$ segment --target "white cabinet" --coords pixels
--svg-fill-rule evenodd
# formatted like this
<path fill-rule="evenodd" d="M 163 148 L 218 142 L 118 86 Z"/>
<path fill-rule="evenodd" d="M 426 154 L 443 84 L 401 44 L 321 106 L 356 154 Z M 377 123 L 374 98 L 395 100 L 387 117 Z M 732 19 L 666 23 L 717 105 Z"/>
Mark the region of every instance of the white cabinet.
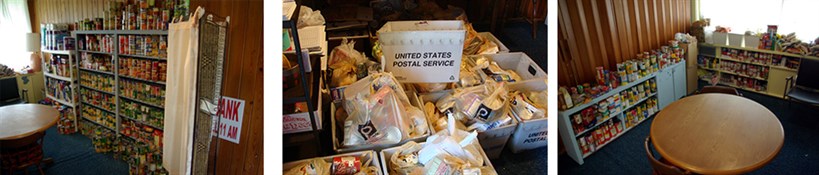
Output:
<path fill-rule="evenodd" d="M 681 62 L 664 69 L 659 72 L 657 76 L 657 85 L 659 106 L 661 110 L 662 109 L 673 102 L 683 97 L 687 94 L 687 88 L 686 75 L 685 62 Z"/>

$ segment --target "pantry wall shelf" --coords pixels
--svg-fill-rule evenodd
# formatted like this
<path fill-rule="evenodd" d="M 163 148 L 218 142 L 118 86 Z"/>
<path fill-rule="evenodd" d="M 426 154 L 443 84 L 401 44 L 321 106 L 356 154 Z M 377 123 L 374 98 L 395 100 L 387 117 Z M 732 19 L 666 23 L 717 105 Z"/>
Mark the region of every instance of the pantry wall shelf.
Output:
<path fill-rule="evenodd" d="M 159 81 L 155 81 L 143 79 L 129 76 L 121 74 L 119 74 L 119 77 L 126 78 L 126 79 L 135 80 L 147 83 L 155 84 L 160 85 L 166 85 L 165 82 Z"/>
<path fill-rule="evenodd" d="M 801 59 L 815 59 L 819 60 L 819 57 L 807 56 L 769 50 L 721 45 L 703 43 L 699 43 L 700 50 L 707 51 L 698 53 L 700 57 L 706 59 L 718 59 L 705 61 L 717 61 L 715 70 L 699 67 L 698 69 L 717 71 L 713 75 L 719 77 L 720 81 L 719 84 L 778 98 L 783 98 L 786 87 L 785 80 L 788 77 L 795 76 Z M 760 75 L 767 75 L 762 77 L 752 76 L 742 73 L 726 70 L 721 67 L 723 61 L 741 64 L 743 69 L 747 65 L 751 73 L 754 71 L 767 71 Z M 735 81 L 742 81 L 742 84 L 752 85 L 748 87 L 734 85 Z M 742 60 L 731 58 L 734 57 L 747 57 L 747 59 Z M 764 61 L 751 62 L 750 60 L 756 60 L 762 60 Z M 723 82 L 723 78 L 732 82 Z"/>
<path fill-rule="evenodd" d="M 113 73 L 104 71 L 89 69 L 83 68 L 79 68 L 79 70 L 91 72 L 96 73 L 109 75 L 113 75 Z"/>

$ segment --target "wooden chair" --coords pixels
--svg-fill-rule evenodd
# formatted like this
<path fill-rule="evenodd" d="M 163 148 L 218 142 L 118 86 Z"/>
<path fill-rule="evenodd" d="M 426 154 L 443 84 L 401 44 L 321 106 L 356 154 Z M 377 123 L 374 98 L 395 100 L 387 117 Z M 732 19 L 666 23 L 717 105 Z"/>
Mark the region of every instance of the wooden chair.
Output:
<path fill-rule="evenodd" d="M 43 162 L 44 164 L 43 155 L 42 144 L 45 132 L 39 132 L 23 138 L 11 140 L 4 140 L 0 141 L 0 156 L 0 161 L 2 161 L 2 171 L 6 171 L 10 174 L 14 174 L 14 170 L 24 170 L 27 175 L 28 173 L 27 168 L 33 165 L 37 166 L 40 174 L 44 174 L 42 167 Z"/>
<path fill-rule="evenodd" d="M 711 93 L 719 93 L 735 95 L 739 96 L 743 96 L 742 94 L 738 92 L 735 88 L 722 86 L 705 86 L 700 90 L 698 94 Z"/>
<path fill-rule="evenodd" d="M 650 136 L 646 138 L 644 145 L 647 155 L 648 158 L 653 170 L 651 174 L 660 175 L 682 175 L 693 174 L 687 170 L 683 170 L 675 166 L 664 163 L 662 159 L 656 159 L 653 154 L 653 153 L 650 148 L 650 142 L 651 144 Z"/>

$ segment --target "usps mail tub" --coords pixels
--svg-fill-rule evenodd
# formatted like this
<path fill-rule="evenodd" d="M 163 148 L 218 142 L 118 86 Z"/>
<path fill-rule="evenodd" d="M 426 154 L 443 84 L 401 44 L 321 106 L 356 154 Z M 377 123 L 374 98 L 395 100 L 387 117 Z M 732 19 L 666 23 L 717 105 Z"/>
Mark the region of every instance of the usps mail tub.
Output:
<path fill-rule="evenodd" d="M 509 140 L 509 148 L 514 153 L 518 153 L 522 151 L 548 146 L 548 122 L 547 117 L 544 116 L 543 118 L 524 120 L 518 117 L 517 118 L 520 122 L 517 127 L 515 132 Z M 523 83 L 507 85 L 509 91 L 521 91 L 526 93 L 544 91 L 547 89 L 546 79 L 542 81 L 534 81 Z M 544 108 L 547 104 L 540 104 Z"/>
<path fill-rule="evenodd" d="M 385 175 L 383 165 L 380 160 L 381 156 L 378 155 L 376 151 L 370 150 L 365 151 L 355 152 L 350 153 L 335 155 L 323 157 L 319 158 L 329 163 L 332 166 L 333 159 L 337 157 L 343 157 L 352 156 L 360 158 L 362 166 L 369 161 L 369 166 L 375 166 L 378 170 L 375 172 L 379 175 Z M 313 159 L 306 159 L 285 163 L 283 166 L 284 173 L 302 164 L 307 162 Z M 327 167 L 327 169 L 331 169 L 331 167 Z"/>
<path fill-rule="evenodd" d="M 522 83 L 529 81 L 544 81 L 547 77 L 547 73 L 540 68 L 529 56 L 524 53 L 520 52 L 514 52 L 512 53 L 507 53 L 491 54 L 470 56 L 471 59 L 475 59 L 479 57 L 485 57 L 492 61 L 496 62 L 499 67 L 505 70 L 511 70 L 518 74 L 522 79 L 520 82 L 513 82 L 508 84 Z M 483 75 L 481 76 L 488 77 Z"/>
<path fill-rule="evenodd" d="M 399 151 L 401 145 L 398 146 L 386 149 L 380 151 L 380 154 L 379 154 L 382 165 L 381 166 L 379 166 L 383 168 L 382 172 L 384 172 L 384 174 L 389 175 L 391 167 L 389 167 L 390 158 L 391 158 L 393 154 L 397 153 Z M 494 170 L 494 168 L 489 159 L 483 151 L 483 149 L 479 149 L 479 151 L 484 160 L 484 165 L 482 166 L 486 166 L 493 170 Z M 423 146 L 427 143 L 418 143 L 422 146 Z M 495 175 L 498 172 L 494 172 Z M 480 147 L 480 145 L 477 146 Z"/>
<path fill-rule="evenodd" d="M 494 42 L 498 47 L 498 53 L 509 53 L 510 51 L 500 40 L 491 33 L 489 32 L 480 32 L 479 35 Z"/>
<path fill-rule="evenodd" d="M 384 58 L 383 62 L 385 71 L 392 72 L 396 79 L 404 83 L 417 83 L 421 82 L 428 83 L 453 82 L 458 80 L 465 35 L 465 31 L 463 21 L 457 20 L 450 21 L 397 21 L 387 22 L 378 32 L 378 36 Z"/>

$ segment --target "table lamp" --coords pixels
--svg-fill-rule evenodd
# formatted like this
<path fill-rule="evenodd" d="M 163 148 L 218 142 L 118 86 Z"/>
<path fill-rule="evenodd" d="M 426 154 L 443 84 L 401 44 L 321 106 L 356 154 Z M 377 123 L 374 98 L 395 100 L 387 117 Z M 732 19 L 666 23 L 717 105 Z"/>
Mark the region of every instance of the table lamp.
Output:
<path fill-rule="evenodd" d="M 26 51 L 31 52 L 32 52 L 31 57 L 30 56 L 32 71 L 34 72 L 38 72 L 42 70 L 42 66 L 40 56 L 39 58 L 40 42 L 40 34 L 38 33 L 28 33 L 26 34 L 26 38 L 27 44 Z"/>

